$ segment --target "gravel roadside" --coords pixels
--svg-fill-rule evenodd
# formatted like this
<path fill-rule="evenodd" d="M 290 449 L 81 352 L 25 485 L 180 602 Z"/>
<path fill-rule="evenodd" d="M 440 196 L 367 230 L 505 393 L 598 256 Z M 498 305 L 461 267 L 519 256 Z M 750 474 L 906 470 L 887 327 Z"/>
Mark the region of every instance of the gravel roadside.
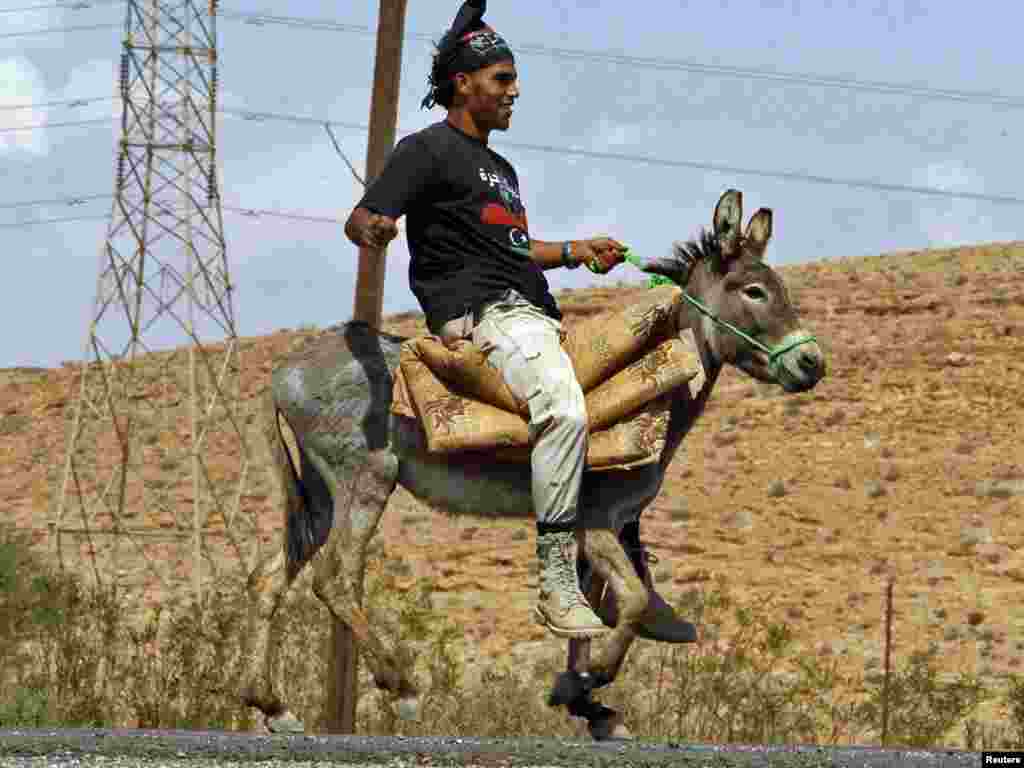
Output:
<path fill-rule="evenodd" d="M 565 742 L 548 739 L 514 739 L 422 738 L 338 736 L 263 736 L 233 733 L 106 730 L 79 729 L 75 730 L 0 730 L 0 768 L 270 768 L 409 768 L 427 766 L 434 768 L 552 768 L 583 766 L 630 768 L 672 766 L 682 768 L 748 768 L 767 766 L 782 768 L 806 768 L 832 766 L 850 768 L 974 768 L 980 764 L 978 753 L 951 751 L 938 752 L 858 748 L 685 746 L 641 743 L 605 744 Z"/>

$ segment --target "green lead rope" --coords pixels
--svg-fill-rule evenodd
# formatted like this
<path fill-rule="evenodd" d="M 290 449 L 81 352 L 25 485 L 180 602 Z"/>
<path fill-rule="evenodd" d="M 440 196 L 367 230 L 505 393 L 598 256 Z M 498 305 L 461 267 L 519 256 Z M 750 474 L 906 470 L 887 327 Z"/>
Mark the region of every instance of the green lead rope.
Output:
<path fill-rule="evenodd" d="M 648 281 L 648 288 L 654 288 L 668 284 L 675 284 L 670 278 L 658 275 L 650 275 Z M 631 252 L 627 247 L 623 252 L 624 259 L 639 269 L 644 269 L 642 260 Z"/>

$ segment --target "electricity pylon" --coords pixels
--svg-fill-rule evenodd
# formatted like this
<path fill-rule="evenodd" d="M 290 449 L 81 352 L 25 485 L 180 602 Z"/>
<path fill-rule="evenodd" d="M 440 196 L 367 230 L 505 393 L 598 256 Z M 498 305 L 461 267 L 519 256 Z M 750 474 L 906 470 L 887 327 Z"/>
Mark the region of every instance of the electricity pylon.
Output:
<path fill-rule="evenodd" d="M 250 466 L 250 453 L 240 396 L 239 343 L 226 253 L 216 165 L 216 114 L 218 79 L 216 35 L 217 0 L 128 0 L 118 87 L 123 106 L 112 214 L 100 255 L 99 278 L 67 441 L 63 477 L 49 531 L 63 566 L 71 549 L 98 581 L 143 587 L 189 580 L 198 600 L 207 582 L 219 576 L 220 549 L 229 546 L 244 572 L 251 564 L 259 544 L 254 522 L 240 511 Z"/>

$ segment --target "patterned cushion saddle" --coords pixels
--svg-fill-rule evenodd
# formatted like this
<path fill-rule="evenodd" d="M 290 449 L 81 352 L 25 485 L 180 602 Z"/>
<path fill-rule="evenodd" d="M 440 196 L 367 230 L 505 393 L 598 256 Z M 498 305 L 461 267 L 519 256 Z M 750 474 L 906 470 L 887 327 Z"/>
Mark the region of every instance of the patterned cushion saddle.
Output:
<path fill-rule="evenodd" d="M 584 393 L 590 432 L 587 465 L 590 470 L 628 469 L 645 465 L 659 460 L 667 432 L 672 391 L 686 384 L 694 397 L 704 384 L 704 372 L 690 332 L 681 335 L 675 321 L 683 294 L 677 286 L 664 286 L 648 291 L 642 300 L 616 313 L 592 317 L 562 335 L 562 345 L 571 360 Z M 488 363 L 481 349 L 467 340 L 449 349 L 435 336 L 422 336 L 403 342 L 394 384 L 391 412 L 418 421 L 425 435 L 429 453 L 448 454 L 467 451 L 492 453 L 497 460 L 529 461 L 528 407 L 511 393 L 498 370 Z"/>

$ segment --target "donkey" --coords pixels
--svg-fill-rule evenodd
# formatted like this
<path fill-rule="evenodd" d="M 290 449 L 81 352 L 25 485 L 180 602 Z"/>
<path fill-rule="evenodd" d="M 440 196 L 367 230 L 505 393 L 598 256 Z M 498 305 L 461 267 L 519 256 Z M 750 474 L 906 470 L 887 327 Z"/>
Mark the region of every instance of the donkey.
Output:
<path fill-rule="evenodd" d="M 273 619 L 284 596 L 306 564 L 312 562 L 312 589 L 336 619 L 350 627 L 377 686 L 394 696 L 400 717 L 417 717 L 418 695 L 409 654 L 388 637 L 363 607 L 366 552 L 391 494 L 399 483 L 417 497 L 450 513 L 488 517 L 532 517 L 529 463 L 500 463 L 469 455 L 428 455 L 420 426 L 390 412 L 393 376 L 404 339 L 349 321 L 293 354 L 275 368 L 265 402 L 266 430 L 285 495 L 283 547 L 256 566 L 247 583 L 250 597 L 248 669 L 239 692 L 244 703 L 260 711 L 271 731 L 297 731 L 304 726 L 286 707 L 276 677 L 280 628 Z M 586 472 L 580 496 L 584 564 L 610 589 L 615 624 L 591 659 L 588 644 L 571 641 L 570 676 L 561 675 L 550 700 L 596 723 L 610 713 L 589 700 L 590 689 L 613 682 L 635 635 L 634 625 L 648 605 L 648 592 L 617 537 L 623 525 L 638 520 L 642 510 L 655 499 L 678 448 L 704 408 L 724 364 L 731 364 L 759 381 L 776 383 L 789 393 L 808 391 L 826 374 L 825 358 L 815 339 L 803 330 L 781 279 L 762 259 L 772 233 L 772 211 L 761 208 L 742 232 L 742 195 L 729 189 L 715 207 L 712 232 L 702 231 L 696 240 L 674 246 L 671 255 L 644 265 L 644 270 L 676 282 L 686 293 L 673 325 L 682 334 L 692 332 L 705 370 L 705 384 L 695 397 L 685 385 L 672 392 L 667 439 L 659 461 L 630 471 Z M 298 469 L 281 437 L 281 420 L 292 429 L 298 449 Z"/>

